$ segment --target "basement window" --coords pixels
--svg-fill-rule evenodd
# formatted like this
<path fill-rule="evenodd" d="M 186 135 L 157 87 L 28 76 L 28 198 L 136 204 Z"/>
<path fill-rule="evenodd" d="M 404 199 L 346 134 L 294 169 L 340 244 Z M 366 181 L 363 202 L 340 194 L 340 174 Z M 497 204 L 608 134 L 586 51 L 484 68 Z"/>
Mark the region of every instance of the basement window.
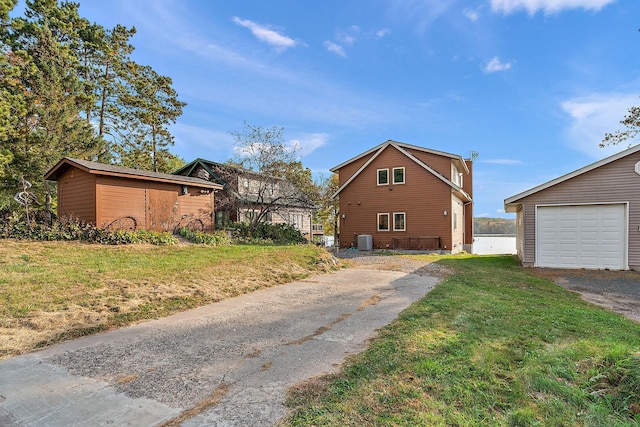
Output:
<path fill-rule="evenodd" d="M 387 213 L 379 213 L 377 214 L 378 222 L 378 231 L 389 231 L 389 214 Z"/>
<path fill-rule="evenodd" d="M 394 213 L 394 231 L 405 231 L 406 227 L 405 221 L 406 217 L 406 213 L 402 212 L 398 213 Z"/>

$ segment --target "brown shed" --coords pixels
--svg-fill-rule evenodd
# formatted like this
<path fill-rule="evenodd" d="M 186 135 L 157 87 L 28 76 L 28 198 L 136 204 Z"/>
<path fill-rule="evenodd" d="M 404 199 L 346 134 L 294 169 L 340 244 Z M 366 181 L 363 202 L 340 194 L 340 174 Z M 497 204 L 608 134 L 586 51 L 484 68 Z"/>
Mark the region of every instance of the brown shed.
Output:
<path fill-rule="evenodd" d="M 182 226 L 209 231 L 213 230 L 214 207 L 214 193 L 223 187 L 214 183 L 197 178 L 152 172 L 69 158 L 63 158 L 45 175 L 45 179 L 57 181 L 58 191 L 58 216 L 62 217 L 71 215 L 102 228 L 123 229 L 143 229 L 172 232 Z"/>
<path fill-rule="evenodd" d="M 473 215 L 471 167 L 471 161 L 465 161 L 461 156 L 417 146 L 389 140 L 331 169 L 332 172 L 338 173 L 340 187 L 332 197 L 339 197 L 340 235 L 340 247 L 361 247 L 362 237 L 371 236 L 371 248 L 407 249 L 412 250 L 440 250 L 444 252 L 455 253 L 464 250 L 471 252 L 473 239 L 472 220 Z"/>
<path fill-rule="evenodd" d="M 517 255 L 525 266 L 568 268 L 609 269 L 615 270 L 640 269 L 640 144 L 631 148 L 508 198 L 504 202 L 506 212 L 516 212 L 517 233 L 516 238 Z"/>

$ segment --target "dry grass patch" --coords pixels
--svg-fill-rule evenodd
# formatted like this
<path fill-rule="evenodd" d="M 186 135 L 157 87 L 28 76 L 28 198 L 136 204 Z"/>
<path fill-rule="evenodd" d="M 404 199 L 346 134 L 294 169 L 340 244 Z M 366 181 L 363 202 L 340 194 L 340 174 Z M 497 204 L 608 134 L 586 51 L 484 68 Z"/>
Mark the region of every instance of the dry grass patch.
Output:
<path fill-rule="evenodd" d="M 294 280 L 334 268 L 329 255 L 324 249 L 308 246 L 252 246 L 210 247 L 195 245 L 164 247 L 147 245 L 107 246 L 68 242 L 31 242 L 2 240 L 0 249 L 0 358 L 18 354 L 62 340 L 161 316 Z"/>

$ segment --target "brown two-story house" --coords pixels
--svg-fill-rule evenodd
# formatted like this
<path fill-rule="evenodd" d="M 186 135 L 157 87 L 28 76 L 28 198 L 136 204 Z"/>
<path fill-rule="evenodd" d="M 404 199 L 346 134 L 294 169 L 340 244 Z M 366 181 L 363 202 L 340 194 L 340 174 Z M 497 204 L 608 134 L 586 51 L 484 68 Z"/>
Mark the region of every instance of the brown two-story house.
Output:
<path fill-rule="evenodd" d="M 463 160 L 462 156 L 389 140 L 331 169 L 339 175 L 339 188 L 332 197 L 339 198 L 340 248 L 359 247 L 363 237 L 371 236 L 370 240 L 372 249 L 421 250 L 437 250 L 447 253 L 456 253 L 464 250 L 471 252 L 473 236 L 472 160 Z"/>

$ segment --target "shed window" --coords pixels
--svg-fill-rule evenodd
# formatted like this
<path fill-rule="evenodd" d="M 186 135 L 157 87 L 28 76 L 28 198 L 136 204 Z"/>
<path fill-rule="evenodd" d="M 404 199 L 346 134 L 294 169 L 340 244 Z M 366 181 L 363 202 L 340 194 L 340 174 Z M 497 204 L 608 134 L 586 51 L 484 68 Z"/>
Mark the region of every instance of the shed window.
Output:
<path fill-rule="evenodd" d="M 377 185 L 388 185 L 389 183 L 389 170 L 387 169 L 378 169 L 377 172 Z"/>
<path fill-rule="evenodd" d="M 406 222 L 405 224 L 406 214 L 403 212 L 399 213 L 394 213 L 394 231 L 405 231 L 405 230 Z"/>
<path fill-rule="evenodd" d="M 398 168 L 393 168 L 393 184 L 401 184 L 405 183 L 405 168 L 403 167 L 396 167 Z"/>
<path fill-rule="evenodd" d="M 378 231 L 389 231 L 389 214 L 387 213 L 379 213 L 377 214 L 378 222 Z"/>

